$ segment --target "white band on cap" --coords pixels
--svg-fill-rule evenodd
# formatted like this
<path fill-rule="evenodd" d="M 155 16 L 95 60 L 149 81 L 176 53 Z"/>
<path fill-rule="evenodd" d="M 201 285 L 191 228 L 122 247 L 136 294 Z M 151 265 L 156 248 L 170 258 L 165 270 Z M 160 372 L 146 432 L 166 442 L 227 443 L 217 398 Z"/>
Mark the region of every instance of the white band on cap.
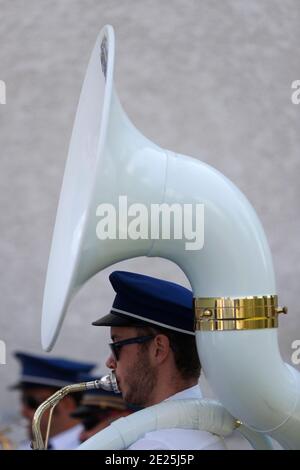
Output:
<path fill-rule="evenodd" d="M 111 308 L 111 313 L 120 313 L 141 320 L 146 323 L 149 323 L 157 325 L 167 329 L 173 330 L 182 333 L 189 334 L 195 336 L 195 332 L 193 332 L 186 330 L 178 328 L 159 322 L 153 320 L 145 319 L 144 317 L 125 311 L 119 309 L 113 308 L 112 310 Z"/>

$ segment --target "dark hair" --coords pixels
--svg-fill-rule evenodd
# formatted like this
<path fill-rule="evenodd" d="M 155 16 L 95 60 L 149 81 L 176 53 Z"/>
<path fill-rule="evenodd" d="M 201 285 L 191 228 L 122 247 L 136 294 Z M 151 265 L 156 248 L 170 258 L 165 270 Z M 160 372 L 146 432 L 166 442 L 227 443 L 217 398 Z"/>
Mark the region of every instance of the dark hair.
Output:
<path fill-rule="evenodd" d="M 163 328 L 157 327 L 146 326 L 144 327 L 135 327 L 139 335 L 155 335 L 162 334 L 168 337 L 171 350 L 173 351 L 175 364 L 183 379 L 199 378 L 201 369 L 201 366 L 196 346 L 195 336 L 193 335 L 186 334 Z M 149 342 L 141 345 L 144 349 L 149 347 Z"/>

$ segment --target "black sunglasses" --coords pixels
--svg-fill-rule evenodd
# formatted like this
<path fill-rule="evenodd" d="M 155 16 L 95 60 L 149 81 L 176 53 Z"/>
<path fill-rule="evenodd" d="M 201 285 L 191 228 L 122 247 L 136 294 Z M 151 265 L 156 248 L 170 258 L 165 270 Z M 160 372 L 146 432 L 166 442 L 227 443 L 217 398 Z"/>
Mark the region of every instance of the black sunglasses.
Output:
<path fill-rule="evenodd" d="M 120 360 L 119 359 L 120 353 L 121 348 L 126 345 L 132 344 L 136 344 L 136 343 L 140 344 L 150 340 L 154 338 L 156 336 L 150 335 L 146 336 L 143 336 L 131 338 L 123 340 L 116 342 L 109 343 L 112 353 L 116 361 Z"/>

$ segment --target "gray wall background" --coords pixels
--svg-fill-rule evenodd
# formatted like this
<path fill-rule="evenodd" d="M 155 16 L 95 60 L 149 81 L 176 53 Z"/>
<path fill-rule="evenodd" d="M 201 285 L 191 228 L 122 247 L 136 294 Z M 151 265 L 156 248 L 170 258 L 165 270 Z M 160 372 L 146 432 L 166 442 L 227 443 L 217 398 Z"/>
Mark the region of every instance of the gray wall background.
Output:
<path fill-rule="evenodd" d="M 289 306 L 289 314 L 280 321 L 279 338 L 282 355 L 287 362 L 291 362 L 291 342 L 300 337 L 299 298 L 300 260 L 299 236 L 300 228 L 299 190 L 300 107 L 291 103 L 291 82 L 300 78 L 300 4 L 298 0 L 197 0 L 140 1 L 124 0 L 50 0 L 0 0 L 0 79 L 5 80 L 7 88 L 7 105 L 0 105 L 1 202 L 0 209 L 1 302 L 0 337 L 7 345 L 7 365 L 0 365 L 0 415 L 5 422 L 17 412 L 17 395 L 8 391 L 7 386 L 16 380 L 19 368 L 11 353 L 19 349 L 41 354 L 40 337 L 41 304 L 48 257 L 57 204 L 74 116 L 89 56 L 98 32 L 105 23 L 113 24 L 116 34 L 116 86 L 123 105 L 131 119 L 146 136 L 163 147 L 199 158 L 223 172 L 246 194 L 262 221 L 273 253 L 280 303 Z M 96 361 L 99 371 L 105 371 L 104 361 L 107 350 L 108 331 L 89 326 L 93 320 L 108 310 L 114 296 L 108 280 L 112 267 L 98 275 L 85 286 L 72 303 L 55 349 L 51 354 Z M 188 284 L 182 272 L 174 265 L 164 260 L 142 258 L 122 263 L 120 267 Z"/>

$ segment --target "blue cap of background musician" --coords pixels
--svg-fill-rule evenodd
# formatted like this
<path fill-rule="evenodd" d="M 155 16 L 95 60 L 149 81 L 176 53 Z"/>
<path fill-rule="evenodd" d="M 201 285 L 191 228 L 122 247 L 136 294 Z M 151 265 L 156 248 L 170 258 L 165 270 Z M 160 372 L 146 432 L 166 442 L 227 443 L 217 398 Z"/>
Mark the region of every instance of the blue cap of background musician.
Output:
<path fill-rule="evenodd" d="M 175 283 L 135 273 L 120 271 L 114 271 L 109 278 L 111 283 L 116 293 L 112 308 L 109 314 L 94 322 L 93 325 L 98 326 L 150 326 L 163 328 L 186 334 L 194 335 L 194 325 L 193 296 L 191 291 Z"/>
<path fill-rule="evenodd" d="M 95 366 L 95 364 L 60 358 L 47 357 L 34 355 L 16 351 L 15 356 L 19 361 L 21 365 L 21 375 L 18 383 L 10 387 L 13 389 L 20 389 L 28 387 L 39 386 L 53 387 L 60 388 L 67 385 L 83 381 L 82 376 L 89 373 Z"/>

